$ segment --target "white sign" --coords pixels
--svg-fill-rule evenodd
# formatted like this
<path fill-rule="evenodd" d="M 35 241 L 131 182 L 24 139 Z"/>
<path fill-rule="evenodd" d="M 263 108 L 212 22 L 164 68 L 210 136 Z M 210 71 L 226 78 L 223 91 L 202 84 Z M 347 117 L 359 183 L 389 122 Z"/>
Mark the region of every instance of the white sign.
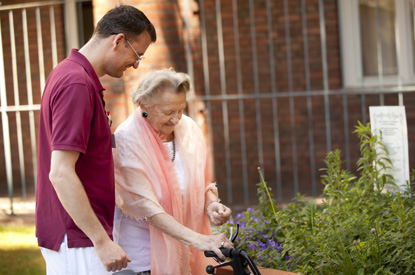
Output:
<path fill-rule="evenodd" d="M 371 129 L 372 133 L 382 138 L 381 142 L 384 144 L 389 154 L 389 158 L 392 163 L 392 168 L 384 172 L 390 174 L 394 177 L 395 182 L 398 187 L 388 185 L 384 187 L 389 191 L 404 191 L 406 187 L 406 182 L 410 180 L 409 174 L 408 139 L 407 125 L 406 121 L 405 108 L 404 106 L 378 106 L 374 107 L 369 107 Z"/>

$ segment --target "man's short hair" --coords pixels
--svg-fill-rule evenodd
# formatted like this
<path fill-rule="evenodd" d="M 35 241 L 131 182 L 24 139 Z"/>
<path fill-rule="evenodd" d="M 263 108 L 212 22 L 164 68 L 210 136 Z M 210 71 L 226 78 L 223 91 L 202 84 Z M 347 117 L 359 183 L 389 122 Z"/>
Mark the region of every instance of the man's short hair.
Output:
<path fill-rule="evenodd" d="M 157 37 L 155 29 L 153 25 L 146 16 L 143 12 L 132 6 L 126 5 L 120 5 L 108 11 L 99 21 L 95 29 L 94 34 L 99 36 L 105 38 L 111 35 L 122 33 L 130 40 L 134 40 L 136 36 L 140 35 L 142 32 L 147 31 L 150 36 L 152 42 L 155 42 Z"/>

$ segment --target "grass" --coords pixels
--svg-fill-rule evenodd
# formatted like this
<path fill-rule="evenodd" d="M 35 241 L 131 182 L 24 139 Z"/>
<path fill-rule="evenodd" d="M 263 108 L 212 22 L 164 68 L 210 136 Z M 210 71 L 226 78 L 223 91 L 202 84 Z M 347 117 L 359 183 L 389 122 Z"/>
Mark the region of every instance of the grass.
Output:
<path fill-rule="evenodd" d="M 37 241 L 35 235 L 35 225 L 27 226 L 5 225 L 0 225 L 0 274 L 9 275 L 15 274 L 30 275 L 46 274 L 45 262 L 37 245 Z"/>

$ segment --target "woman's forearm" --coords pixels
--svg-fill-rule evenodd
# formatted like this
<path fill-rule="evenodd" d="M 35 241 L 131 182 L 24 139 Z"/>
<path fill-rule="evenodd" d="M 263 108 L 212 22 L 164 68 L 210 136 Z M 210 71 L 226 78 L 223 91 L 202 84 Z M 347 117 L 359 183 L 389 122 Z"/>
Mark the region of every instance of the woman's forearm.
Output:
<path fill-rule="evenodd" d="M 212 235 L 203 235 L 196 232 L 184 226 L 177 221 L 171 216 L 165 213 L 159 213 L 147 219 L 148 223 L 164 233 L 174 238 L 184 244 L 192 247 L 202 251 L 214 251 L 222 260 L 226 259 L 222 253 L 219 249 L 221 247 L 231 248 L 234 245 L 228 240 L 224 234 Z"/>
<path fill-rule="evenodd" d="M 205 195 L 205 211 L 209 203 L 216 201 L 214 202 L 219 202 L 219 198 L 217 196 L 212 190 L 208 190 Z"/>
<path fill-rule="evenodd" d="M 199 240 L 203 239 L 203 235 L 196 232 L 188 228 L 181 224 L 177 221 L 171 216 L 166 213 L 159 213 L 147 219 L 148 223 L 164 233 L 187 245 L 191 246 L 199 250 Z"/>

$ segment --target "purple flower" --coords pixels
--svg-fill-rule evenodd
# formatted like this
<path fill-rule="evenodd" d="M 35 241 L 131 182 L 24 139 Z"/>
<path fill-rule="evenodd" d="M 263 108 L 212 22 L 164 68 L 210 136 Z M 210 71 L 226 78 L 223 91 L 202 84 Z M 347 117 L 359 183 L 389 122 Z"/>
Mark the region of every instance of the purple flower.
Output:
<path fill-rule="evenodd" d="M 274 240 L 270 239 L 268 242 L 270 247 L 271 246 L 273 248 L 275 248 L 277 245 Z"/>
<path fill-rule="evenodd" d="M 242 212 L 243 213 L 238 213 L 235 218 L 237 220 L 239 220 L 243 218 L 244 216 L 245 218 L 245 214 Z"/>
<path fill-rule="evenodd" d="M 260 241 L 258 241 L 258 244 L 261 249 L 261 250 L 265 250 L 268 246 L 267 244 Z"/>
<path fill-rule="evenodd" d="M 375 234 L 376 233 L 376 229 L 374 228 L 373 227 L 370 231 L 370 233 Z"/>
<path fill-rule="evenodd" d="M 255 243 L 248 243 L 247 245 L 249 249 L 254 250 L 256 250 L 256 246 Z"/>

